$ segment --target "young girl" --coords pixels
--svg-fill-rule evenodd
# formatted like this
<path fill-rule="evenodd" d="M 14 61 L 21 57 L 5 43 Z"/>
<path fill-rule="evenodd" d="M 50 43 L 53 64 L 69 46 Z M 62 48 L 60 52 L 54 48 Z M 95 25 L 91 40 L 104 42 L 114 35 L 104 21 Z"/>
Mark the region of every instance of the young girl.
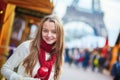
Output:
<path fill-rule="evenodd" d="M 3 66 L 1 69 L 1 72 L 4 77 L 8 79 L 6 80 L 58 80 L 59 76 L 60 76 L 61 68 L 63 60 L 63 56 L 64 42 L 64 32 L 63 27 L 59 20 L 56 16 L 52 15 L 51 15 L 44 17 L 41 21 L 40 28 L 39 26 L 38 31 L 34 39 L 32 40 L 26 41 L 19 45 L 16 49 L 13 54 L 7 61 Z M 16 72 L 13 70 L 17 67 L 18 67 L 17 72 Z"/>

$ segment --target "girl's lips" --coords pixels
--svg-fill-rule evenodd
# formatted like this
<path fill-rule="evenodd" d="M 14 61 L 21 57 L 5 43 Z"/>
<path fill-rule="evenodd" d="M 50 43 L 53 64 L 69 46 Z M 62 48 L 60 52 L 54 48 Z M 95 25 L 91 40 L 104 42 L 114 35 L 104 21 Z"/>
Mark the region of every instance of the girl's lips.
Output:
<path fill-rule="evenodd" d="M 47 41 L 51 41 L 53 39 L 47 38 L 46 39 Z"/>

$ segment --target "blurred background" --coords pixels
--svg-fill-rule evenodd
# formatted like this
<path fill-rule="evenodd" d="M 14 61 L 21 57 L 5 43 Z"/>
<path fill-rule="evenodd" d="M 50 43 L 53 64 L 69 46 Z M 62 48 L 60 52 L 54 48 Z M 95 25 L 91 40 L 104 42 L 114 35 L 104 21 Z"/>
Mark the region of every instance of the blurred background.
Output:
<path fill-rule="evenodd" d="M 63 24 L 65 33 L 65 48 L 64 52 L 65 54 L 65 58 L 62 75 L 61 74 L 60 80 L 108 80 L 112 80 L 111 71 L 112 66 L 116 61 L 118 52 L 119 54 L 120 52 L 120 10 L 120 0 L 67 0 L 23 0 L 0 0 L 0 68 L 13 53 L 16 47 L 21 43 L 26 40 L 28 40 L 34 38 L 34 36 L 38 27 L 39 27 L 40 21 L 44 16 L 51 14 L 56 14 L 61 20 Z M 5 80 L 5 79 L 0 73 L 0 78 L 1 80 Z"/>

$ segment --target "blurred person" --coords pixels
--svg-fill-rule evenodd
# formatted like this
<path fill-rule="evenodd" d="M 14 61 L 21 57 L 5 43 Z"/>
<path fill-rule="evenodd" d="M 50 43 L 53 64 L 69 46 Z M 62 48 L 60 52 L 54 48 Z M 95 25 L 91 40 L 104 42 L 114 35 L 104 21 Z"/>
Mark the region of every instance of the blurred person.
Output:
<path fill-rule="evenodd" d="M 83 63 L 83 68 L 86 69 L 88 67 L 90 58 L 90 53 L 88 49 L 85 49 L 85 53 Z"/>
<path fill-rule="evenodd" d="M 69 65 L 70 66 L 71 66 L 74 60 L 73 59 L 73 49 L 70 49 L 68 53 L 69 53 L 69 63 L 68 61 Z"/>
<path fill-rule="evenodd" d="M 98 62 L 99 58 L 99 55 L 98 50 L 95 50 L 92 52 L 91 59 L 92 57 L 91 61 L 92 71 L 94 71 L 98 68 L 99 64 L 99 60 Z"/>
<path fill-rule="evenodd" d="M 6 80 L 58 80 L 59 76 L 60 76 L 63 59 L 64 40 L 64 32 L 63 27 L 61 23 L 57 17 L 58 16 L 53 15 L 49 15 L 49 16 L 44 17 L 41 21 L 40 27 L 39 27 L 36 35 L 34 39 L 27 41 L 24 42 L 18 46 L 13 54 L 7 61 L 3 66 L 1 69 L 1 72 L 4 77 L 8 79 Z M 18 68 L 17 72 L 14 71 L 14 67 L 15 69 L 17 66 Z"/>
<path fill-rule="evenodd" d="M 107 55 L 106 60 L 104 66 L 106 70 L 109 70 L 110 68 L 110 63 L 112 56 L 112 47 L 110 47 L 109 46 Z"/>
<path fill-rule="evenodd" d="M 117 58 L 117 61 L 113 64 L 111 72 L 112 77 L 113 75 L 113 80 L 120 80 L 120 48 L 119 51 Z"/>
<path fill-rule="evenodd" d="M 79 65 L 81 67 L 83 63 L 85 54 L 85 51 L 84 50 L 79 48 L 79 57 L 77 61 L 79 63 L 77 64 L 79 68 Z"/>
<path fill-rule="evenodd" d="M 99 61 L 98 59 L 99 65 L 99 72 L 101 72 L 102 73 L 105 66 L 105 63 L 106 59 L 104 54 L 100 54 Z"/>
<path fill-rule="evenodd" d="M 74 48 L 73 51 L 73 61 L 76 66 L 78 65 L 78 60 L 80 56 L 78 50 L 78 48 Z"/>
<path fill-rule="evenodd" d="M 69 54 L 69 48 L 67 46 L 65 49 L 65 62 L 69 62 L 70 59 Z"/>

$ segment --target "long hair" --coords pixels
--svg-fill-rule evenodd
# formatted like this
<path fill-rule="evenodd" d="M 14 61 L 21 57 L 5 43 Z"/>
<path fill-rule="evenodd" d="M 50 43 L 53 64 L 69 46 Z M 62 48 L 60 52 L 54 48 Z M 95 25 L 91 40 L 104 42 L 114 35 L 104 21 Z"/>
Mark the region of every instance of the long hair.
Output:
<path fill-rule="evenodd" d="M 58 18 L 54 15 L 48 15 L 50 16 L 46 16 L 41 20 L 40 27 L 38 29 L 37 33 L 30 46 L 30 53 L 25 59 L 23 63 L 23 65 L 25 68 L 26 72 L 32 76 L 32 72 L 34 67 L 36 64 L 37 63 L 40 49 L 40 43 L 42 36 L 42 28 L 45 21 L 54 22 L 56 31 L 57 39 L 55 44 L 54 45 L 54 51 L 57 55 L 57 57 L 55 63 L 55 69 L 54 80 L 57 80 L 59 77 L 61 72 L 61 68 L 63 61 L 63 57 L 64 43 L 64 33 L 63 26 Z"/>

